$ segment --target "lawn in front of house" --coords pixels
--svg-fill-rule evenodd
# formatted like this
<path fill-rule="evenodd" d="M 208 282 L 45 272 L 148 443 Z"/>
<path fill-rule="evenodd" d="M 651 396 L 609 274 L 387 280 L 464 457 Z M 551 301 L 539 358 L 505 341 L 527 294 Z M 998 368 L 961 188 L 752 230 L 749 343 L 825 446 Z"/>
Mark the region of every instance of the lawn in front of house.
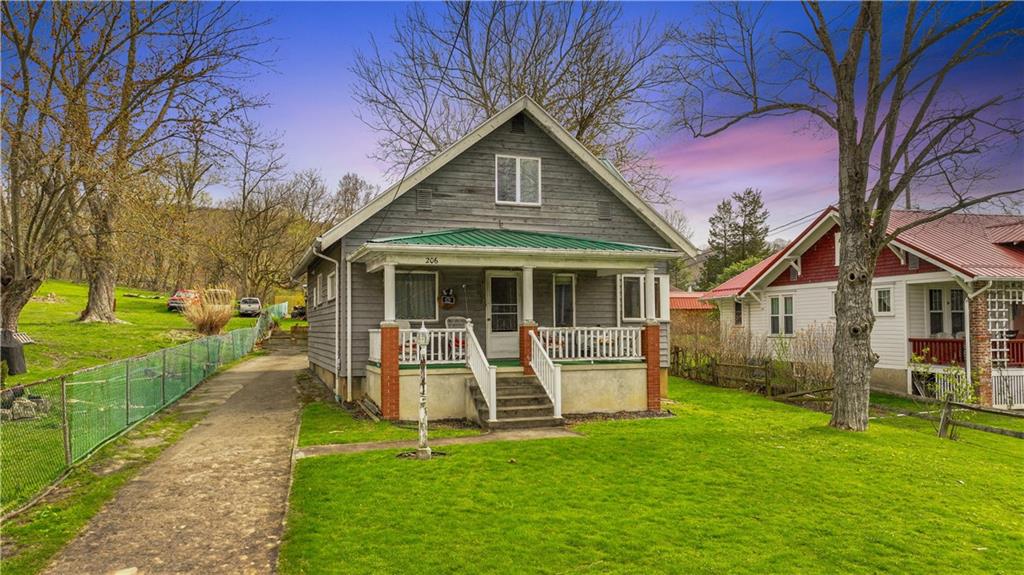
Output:
<path fill-rule="evenodd" d="M 1024 441 L 966 430 L 961 441 L 938 440 L 926 427 L 930 423 L 908 417 L 875 420 L 867 433 L 842 432 L 826 427 L 829 415 L 775 402 L 739 391 L 704 386 L 673 378 L 670 388 L 674 418 L 596 422 L 577 426 L 586 437 L 445 447 L 449 455 L 426 462 L 396 458 L 393 451 L 306 458 L 297 462 L 280 564 L 282 573 L 359 572 L 472 573 L 720 573 L 861 573 L 1015 572 L 1024 560 Z"/>
<path fill-rule="evenodd" d="M 299 447 L 315 445 L 411 440 L 418 439 L 418 431 L 415 424 L 404 423 L 398 424 L 386 421 L 375 421 L 364 416 L 358 417 L 344 407 L 328 400 L 324 400 L 307 404 L 302 410 L 299 440 Z M 481 432 L 479 428 L 453 423 L 440 422 L 429 424 L 427 436 L 431 439 L 477 435 Z"/>
<path fill-rule="evenodd" d="M 116 324 L 94 323 L 83 323 L 76 321 L 87 303 L 88 287 L 83 284 L 52 280 L 44 282 L 37 292 L 35 299 L 26 305 L 19 320 L 19 330 L 28 334 L 36 343 L 24 347 L 28 373 L 8 377 L 4 383 L 10 385 L 37 381 L 125 358 L 140 355 L 182 343 L 196 336 L 192 327 L 181 314 L 167 311 L 167 295 L 129 288 L 116 289 L 117 317 L 125 322 Z M 255 325 L 257 319 L 234 317 L 225 329 L 231 330 Z M 156 299 L 127 297 L 126 293 L 160 297 Z M 48 294 L 53 294 L 52 303 L 48 301 Z"/>

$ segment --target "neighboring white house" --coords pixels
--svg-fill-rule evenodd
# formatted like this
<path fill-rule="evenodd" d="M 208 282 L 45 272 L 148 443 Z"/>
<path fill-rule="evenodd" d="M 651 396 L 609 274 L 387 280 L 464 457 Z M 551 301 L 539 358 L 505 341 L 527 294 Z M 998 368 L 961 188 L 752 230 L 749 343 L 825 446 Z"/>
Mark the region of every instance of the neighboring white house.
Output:
<path fill-rule="evenodd" d="M 912 356 L 923 357 L 937 377 L 947 377 L 946 366 L 959 365 L 977 387 L 983 404 L 1020 407 L 1024 402 L 1024 217 L 1007 215 L 953 214 L 905 231 L 880 255 L 873 284 L 872 304 L 876 319 L 872 335 L 872 349 L 880 356 L 871 381 L 874 388 L 919 394 L 912 382 L 910 366 Z M 834 302 L 838 273 L 838 246 L 842 236 L 835 209 L 830 207 L 783 249 L 710 291 L 705 298 L 717 302 L 724 329 L 748 329 L 755 334 L 785 338 L 815 323 L 834 322 Z M 927 214 L 919 211 L 893 211 L 889 229 L 895 229 Z"/>

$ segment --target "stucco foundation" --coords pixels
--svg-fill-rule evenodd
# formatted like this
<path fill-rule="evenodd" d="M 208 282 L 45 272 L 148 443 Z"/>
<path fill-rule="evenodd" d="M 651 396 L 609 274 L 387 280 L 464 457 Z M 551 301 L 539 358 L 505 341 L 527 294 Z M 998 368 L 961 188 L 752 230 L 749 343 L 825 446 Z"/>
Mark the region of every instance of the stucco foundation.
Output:
<path fill-rule="evenodd" d="M 611 413 L 625 411 L 645 411 L 647 407 L 647 375 L 646 364 L 638 363 L 625 364 L 562 365 L 562 414 Z"/>
<path fill-rule="evenodd" d="M 908 393 L 908 379 L 906 370 L 887 368 L 873 368 L 870 386 L 872 390 L 885 392 Z"/>

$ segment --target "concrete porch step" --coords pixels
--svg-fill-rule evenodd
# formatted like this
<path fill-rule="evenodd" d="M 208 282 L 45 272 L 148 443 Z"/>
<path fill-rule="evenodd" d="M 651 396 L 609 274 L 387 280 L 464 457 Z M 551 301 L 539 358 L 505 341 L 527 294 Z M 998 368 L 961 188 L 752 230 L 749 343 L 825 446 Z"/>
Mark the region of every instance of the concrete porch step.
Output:
<path fill-rule="evenodd" d="M 536 405 L 502 406 L 500 403 L 496 410 L 496 415 L 499 421 L 520 418 L 548 416 L 553 416 L 553 407 L 550 402 L 546 405 Z"/>
<path fill-rule="evenodd" d="M 543 427 L 555 427 L 563 425 L 564 421 L 562 418 L 556 418 L 549 416 L 540 416 L 538 417 L 521 417 L 505 419 L 500 419 L 497 421 L 488 423 L 488 427 L 493 430 L 516 429 L 534 428 Z"/>

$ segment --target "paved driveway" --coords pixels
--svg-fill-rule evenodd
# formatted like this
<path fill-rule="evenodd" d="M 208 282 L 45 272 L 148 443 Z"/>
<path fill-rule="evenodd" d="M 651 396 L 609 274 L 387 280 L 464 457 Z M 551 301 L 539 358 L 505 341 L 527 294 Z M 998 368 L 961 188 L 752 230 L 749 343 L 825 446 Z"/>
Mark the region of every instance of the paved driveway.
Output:
<path fill-rule="evenodd" d="M 159 573 L 269 573 L 274 571 L 289 487 L 291 452 L 298 419 L 299 404 L 294 374 L 308 364 L 303 350 L 284 348 L 242 363 L 202 385 L 179 405 L 182 410 L 208 411 L 208 415 L 128 484 L 91 521 L 83 532 L 54 559 L 45 572 L 51 574 L 133 572 L 135 568 L 140 575 Z"/>

